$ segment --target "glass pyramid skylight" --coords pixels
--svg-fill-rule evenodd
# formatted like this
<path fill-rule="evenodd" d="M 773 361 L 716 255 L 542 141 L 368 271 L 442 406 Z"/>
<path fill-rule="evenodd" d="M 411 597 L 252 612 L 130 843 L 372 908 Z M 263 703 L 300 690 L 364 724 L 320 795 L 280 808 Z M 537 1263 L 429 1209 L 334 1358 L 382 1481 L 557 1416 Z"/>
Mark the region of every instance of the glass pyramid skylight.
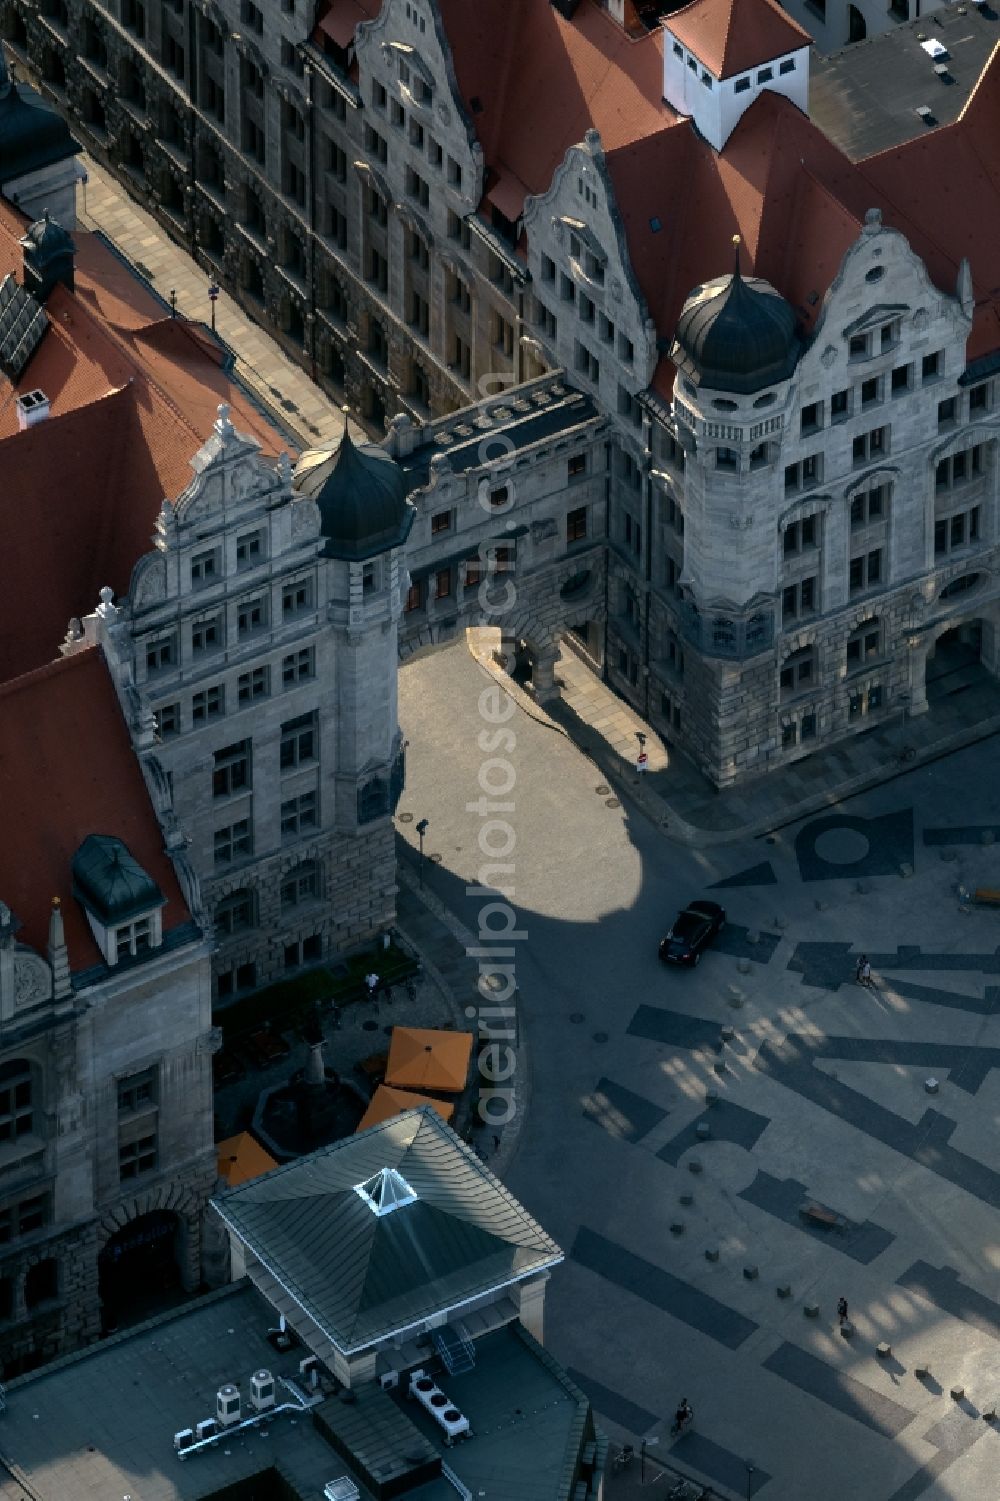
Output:
<path fill-rule="evenodd" d="M 415 1202 L 418 1196 L 409 1184 L 397 1170 L 390 1168 L 384 1168 L 362 1183 L 355 1186 L 354 1190 L 376 1216 L 384 1216 L 409 1203 Z"/>

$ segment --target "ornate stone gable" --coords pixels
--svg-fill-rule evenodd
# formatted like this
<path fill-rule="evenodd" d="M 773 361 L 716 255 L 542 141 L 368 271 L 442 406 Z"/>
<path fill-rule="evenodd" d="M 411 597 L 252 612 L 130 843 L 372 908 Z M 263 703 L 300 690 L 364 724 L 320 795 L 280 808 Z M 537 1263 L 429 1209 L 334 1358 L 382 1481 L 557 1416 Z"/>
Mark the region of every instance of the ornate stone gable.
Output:
<path fill-rule="evenodd" d="M 615 342 L 610 348 L 601 338 L 600 329 L 560 315 L 560 325 L 573 328 L 583 341 L 592 345 L 611 381 L 608 385 L 609 410 L 618 409 L 617 384 L 636 395 L 648 387 L 658 360 L 657 333 L 629 257 L 625 231 L 598 130 L 589 129 L 583 142 L 569 149 L 547 192 L 527 198 L 524 213 L 530 267 L 537 286 L 544 287 L 543 256 L 554 260 L 558 273 L 569 275 L 576 286 L 577 312 L 581 292 L 595 307 L 595 319 L 603 316 L 615 329 Z M 572 337 L 558 349 L 559 362 L 574 369 L 574 341 Z M 632 347 L 631 359 L 622 356 L 629 343 Z"/>
<path fill-rule="evenodd" d="M 466 213 L 471 212 L 482 197 L 485 169 L 484 151 L 476 136 L 474 121 L 461 95 L 450 46 L 435 0 L 385 0 L 377 18 L 359 23 L 355 35 L 355 45 L 362 79 L 384 82 L 391 98 L 395 93 L 409 114 L 433 134 L 461 165 L 463 173 L 460 190 L 452 184 L 450 191 Z M 400 62 L 411 72 L 409 84 L 400 78 Z M 419 84 L 430 85 L 431 96 L 428 100 Z"/>

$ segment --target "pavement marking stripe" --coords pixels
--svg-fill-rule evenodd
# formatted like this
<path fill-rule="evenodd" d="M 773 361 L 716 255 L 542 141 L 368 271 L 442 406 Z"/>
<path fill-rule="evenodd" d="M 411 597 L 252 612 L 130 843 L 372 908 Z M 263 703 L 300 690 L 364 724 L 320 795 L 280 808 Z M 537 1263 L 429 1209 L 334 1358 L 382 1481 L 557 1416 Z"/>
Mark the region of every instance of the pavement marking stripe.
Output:
<path fill-rule="evenodd" d="M 763 1362 L 763 1367 L 811 1396 L 878 1433 L 894 1438 L 914 1420 L 915 1413 L 790 1343 L 784 1343 Z"/>
<path fill-rule="evenodd" d="M 588 1375 L 572 1367 L 567 1367 L 567 1373 L 572 1381 L 586 1394 L 599 1414 L 637 1437 L 647 1433 L 659 1420 L 658 1415 L 647 1411 Z"/>
<path fill-rule="evenodd" d="M 962 1282 L 955 1269 L 946 1267 L 939 1269 L 922 1260 L 914 1263 L 897 1278 L 897 1285 L 918 1295 L 939 1309 L 994 1339 L 1000 1339 L 1000 1304 Z"/>
<path fill-rule="evenodd" d="M 684 1014 L 642 1005 L 637 1008 L 627 1029 L 628 1035 L 663 1043 L 670 1046 L 690 1050 L 704 1047 L 719 1050 L 720 1024 Z"/>
<path fill-rule="evenodd" d="M 592 1094 L 583 1101 L 583 1116 L 617 1139 L 634 1142 L 646 1135 L 663 1121 L 669 1112 L 646 1098 L 605 1077 L 599 1080 Z"/>
<path fill-rule="evenodd" d="M 730 1349 L 737 1349 L 757 1330 L 758 1325 L 699 1289 L 582 1225 L 576 1234 L 570 1254 L 572 1260 Z"/>
<path fill-rule="evenodd" d="M 684 1153 L 700 1144 L 697 1132 L 699 1125 L 706 1124 L 710 1127 L 712 1141 L 723 1141 L 743 1147 L 748 1153 L 752 1150 L 770 1123 L 770 1117 L 750 1110 L 726 1099 L 721 1099 L 712 1107 L 704 1111 L 661 1148 L 656 1156 L 676 1167 Z"/>
<path fill-rule="evenodd" d="M 772 1477 L 767 1471 L 755 1465 L 753 1470 L 749 1471 L 747 1458 L 737 1455 L 708 1439 L 695 1428 L 677 1440 L 670 1449 L 671 1460 L 676 1457 L 679 1467 L 698 1470 L 712 1481 L 723 1486 L 739 1495 L 752 1497 L 768 1483 Z"/>

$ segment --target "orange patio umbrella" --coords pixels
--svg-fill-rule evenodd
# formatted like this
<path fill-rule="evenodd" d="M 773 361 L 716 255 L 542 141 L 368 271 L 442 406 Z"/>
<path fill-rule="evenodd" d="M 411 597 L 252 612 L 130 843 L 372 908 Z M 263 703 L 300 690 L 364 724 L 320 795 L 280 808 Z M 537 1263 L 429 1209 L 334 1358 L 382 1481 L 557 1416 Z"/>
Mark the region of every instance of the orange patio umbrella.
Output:
<path fill-rule="evenodd" d="M 421 1094 L 394 1088 L 381 1084 L 375 1092 L 366 1112 L 356 1130 L 360 1132 L 408 1110 L 424 1105 L 429 1105 L 442 1116 L 445 1121 L 450 1121 L 454 1113 L 454 1105 Z"/>
<path fill-rule="evenodd" d="M 392 1033 L 384 1083 L 396 1087 L 459 1093 L 466 1085 L 473 1042 L 472 1033 L 410 1028 L 395 1026 Z"/>
<path fill-rule="evenodd" d="M 242 1132 L 217 1144 L 218 1174 L 231 1187 L 264 1174 L 277 1166 L 276 1162 L 249 1132 Z"/>

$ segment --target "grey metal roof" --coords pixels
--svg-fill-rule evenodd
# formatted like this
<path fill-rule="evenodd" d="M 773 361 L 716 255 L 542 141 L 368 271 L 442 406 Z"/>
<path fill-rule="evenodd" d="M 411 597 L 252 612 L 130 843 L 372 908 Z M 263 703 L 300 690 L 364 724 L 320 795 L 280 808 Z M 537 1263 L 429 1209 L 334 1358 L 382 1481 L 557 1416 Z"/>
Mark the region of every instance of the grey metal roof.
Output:
<path fill-rule="evenodd" d="M 165 899 L 157 883 L 134 858 L 124 843 L 114 836 L 88 835 L 74 855 L 71 863 L 74 896 L 105 925 L 112 925 L 165 905 Z"/>
<path fill-rule="evenodd" d="M 55 110 L 45 104 L 35 92 L 23 84 L 14 84 L 9 78 L 5 59 L 0 48 L 0 183 L 6 183 L 79 153 L 82 148 L 72 137 L 66 123 Z"/>
<path fill-rule="evenodd" d="M 224 1220 L 302 1310 L 337 1347 L 346 1352 L 359 1351 L 389 1335 L 560 1261 L 563 1255 L 553 1241 L 431 1108 L 422 1107 L 298 1160 L 257 1180 L 224 1192 L 212 1202 Z M 355 1189 L 385 1168 L 396 1169 L 417 1196 L 387 1214 L 377 1215 Z"/>
<path fill-rule="evenodd" d="M 473 428 L 468 411 L 456 414 L 449 424 L 436 427 L 431 441 L 398 460 L 411 490 L 427 483 L 432 458 L 438 453 L 445 455 L 452 473 L 461 474 L 477 468 L 488 469 L 496 464 L 497 447 L 487 441 L 496 433 L 502 433 L 505 447 L 510 455 L 596 419 L 600 415 L 593 398 L 568 386 L 547 399 L 545 405 L 530 405 L 522 398 L 511 398 L 506 419 L 495 415 L 493 421 Z"/>
<path fill-rule="evenodd" d="M 324 556 L 353 560 L 371 558 L 405 542 L 416 513 L 407 501 L 407 483 L 403 472 L 385 449 L 372 444 L 355 445 L 346 428 L 338 448 L 327 458 L 297 473 L 294 489 L 316 502 L 321 516 L 321 533 L 326 540 Z"/>
<path fill-rule="evenodd" d="M 796 321 L 793 309 L 767 282 L 757 278 L 744 278 L 737 268 L 732 275 L 715 279 L 695 289 L 689 296 L 680 315 L 670 358 L 704 388 L 749 394 L 788 377 L 794 368 L 800 347 L 796 334 Z"/>
<path fill-rule="evenodd" d="M 814 48 L 810 61 L 809 116 L 851 159 L 858 160 L 888 149 L 956 119 L 964 107 L 1000 35 L 997 12 L 989 6 L 947 6 L 912 22 L 896 25 L 883 34 L 823 57 Z M 934 60 L 921 48 L 919 37 L 936 40 L 947 49 L 944 72 L 936 73 Z M 927 124 L 915 111 L 924 106 L 932 112 Z"/>
<path fill-rule="evenodd" d="M 13 382 L 19 378 L 48 326 L 48 317 L 44 309 L 26 289 L 19 285 L 12 274 L 7 274 L 0 283 L 0 368 Z"/>

